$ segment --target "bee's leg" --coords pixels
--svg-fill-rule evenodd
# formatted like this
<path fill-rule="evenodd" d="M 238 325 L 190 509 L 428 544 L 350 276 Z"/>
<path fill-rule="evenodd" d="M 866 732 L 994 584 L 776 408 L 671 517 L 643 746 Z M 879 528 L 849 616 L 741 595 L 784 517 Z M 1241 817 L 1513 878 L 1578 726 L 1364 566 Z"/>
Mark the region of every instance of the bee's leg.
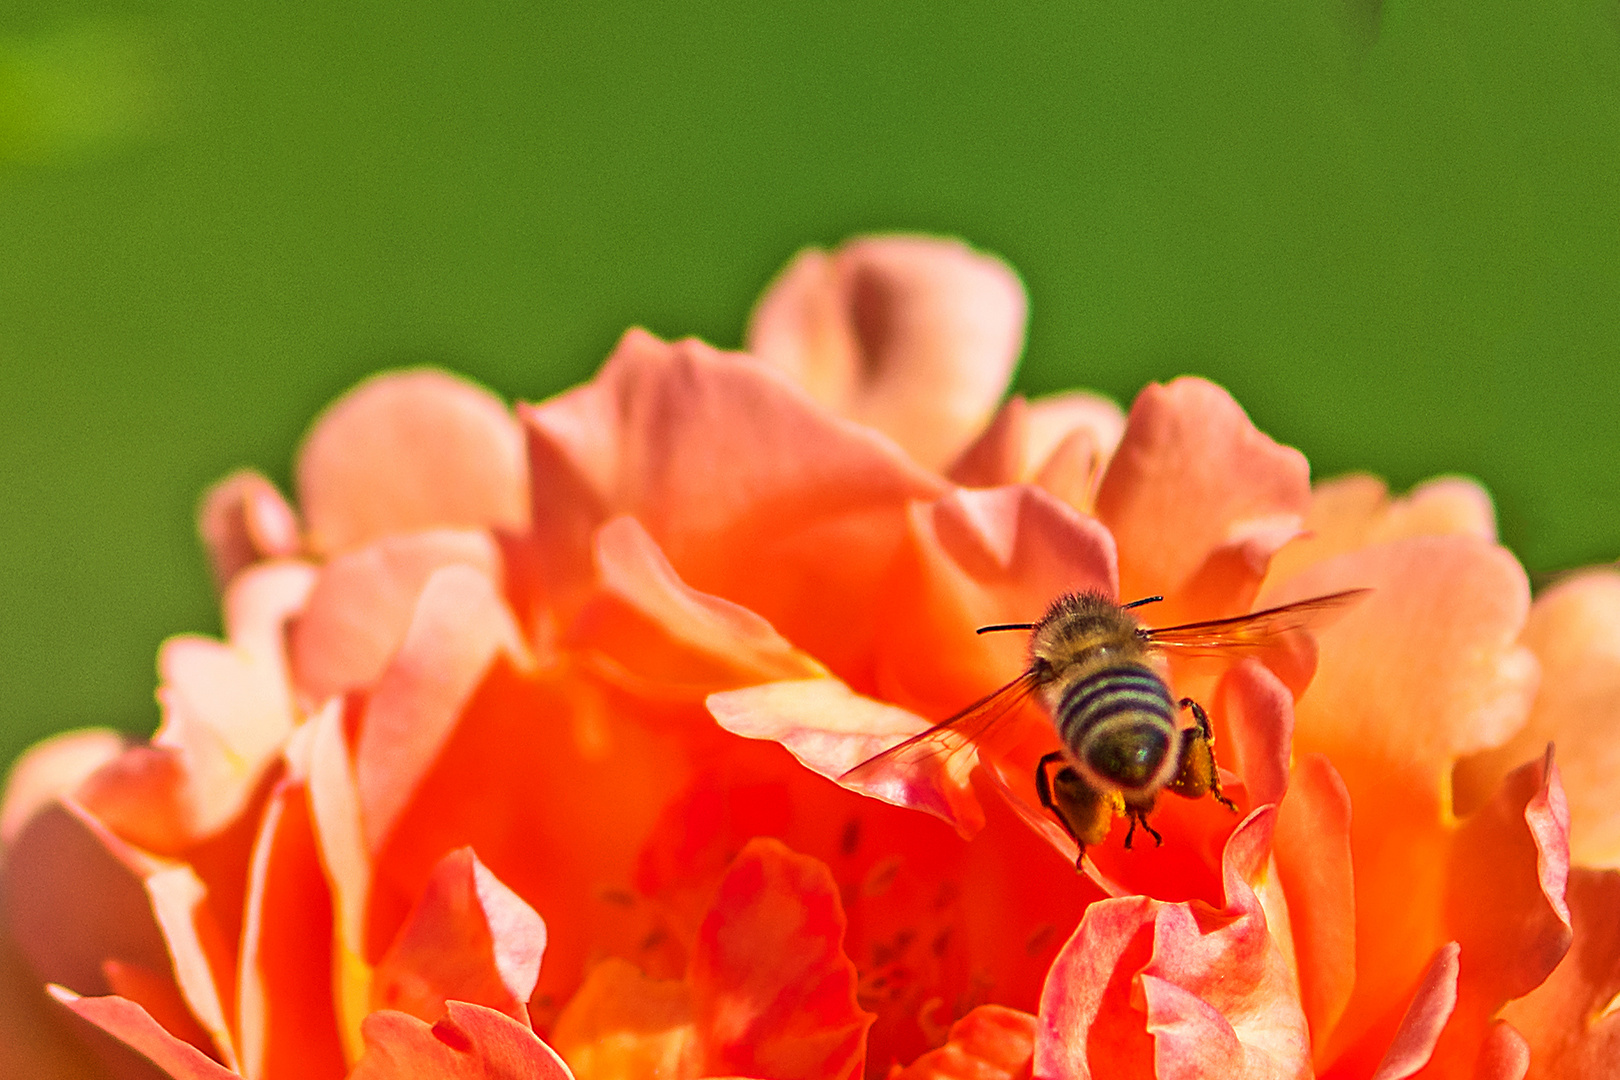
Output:
<path fill-rule="evenodd" d="M 1078 870 L 1084 857 L 1086 844 L 1076 833 L 1063 812 L 1055 803 L 1052 796 L 1052 788 L 1047 772 L 1049 765 L 1064 761 L 1064 755 L 1060 752 L 1053 752 L 1045 755 L 1038 762 L 1036 772 L 1036 791 L 1041 805 L 1055 817 L 1079 848 L 1076 864 Z"/>
<path fill-rule="evenodd" d="M 1238 812 L 1238 807 L 1223 794 L 1213 750 L 1213 731 L 1207 715 L 1203 708 L 1190 698 L 1183 698 L 1179 703 L 1182 708 L 1191 709 L 1195 722 L 1195 727 L 1183 730 L 1179 769 L 1177 775 L 1166 785 L 1168 789 L 1187 798 L 1196 799 L 1207 793 L 1232 812 Z"/>
<path fill-rule="evenodd" d="M 1162 836 L 1148 823 L 1145 810 L 1134 807 L 1127 807 L 1127 813 L 1130 824 L 1124 843 L 1125 849 L 1130 849 L 1132 845 L 1132 839 L 1138 823 L 1153 837 L 1157 846 L 1162 846 Z"/>

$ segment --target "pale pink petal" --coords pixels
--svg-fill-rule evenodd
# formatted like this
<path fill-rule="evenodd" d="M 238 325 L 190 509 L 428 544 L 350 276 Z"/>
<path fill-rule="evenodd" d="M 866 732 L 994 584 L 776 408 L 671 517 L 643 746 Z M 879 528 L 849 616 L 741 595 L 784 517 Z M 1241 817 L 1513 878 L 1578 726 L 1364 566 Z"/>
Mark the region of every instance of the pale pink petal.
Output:
<path fill-rule="evenodd" d="M 83 997 L 58 985 L 52 985 L 50 993 L 68 1009 L 117 1038 L 146 1057 L 175 1080 L 237 1080 L 239 1074 L 213 1060 L 189 1044 L 170 1035 L 139 1005 L 116 996 Z"/>
<path fill-rule="evenodd" d="M 1572 860 L 1585 866 L 1620 867 L 1620 807 L 1616 803 L 1614 783 L 1620 769 L 1620 611 L 1620 572 L 1606 568 L 1587 571 L 1553 586 L 1535 599 L 1521 640 L 1540 660 L 1544 674 L 1527 724 L 1505 745 L 1460 762 L 1456 771 L 1456 802 L 1462 812 L 1486 799 L 1506 772 L 1540 756 L 1548 741 L 1556 744 L 1559 769 L 1570 803 Z"/>
<path fill-rule="evenodd" d="M 379 375 L 361 384 L 332 405 L 315 421 L 298 454 L 297 491 L 308 529 L 308 545 L 317 552 L 333 553 L 396 533 L 439 527 L 520 528 L 527 524 L 528 480 L 522 432 L 503 403 L 487 391 L 438 370 L 418 370 Z"/>
<path fill-rule="evenodd" d="M 82 781 L 125 749 L 124 737 L 109 729 L 86 729 L 61 733 L 34 744 L 13 764 L 6 780 L 3 806 L 0 810 L 0 844 L 9 845 L 15 841 L 28 821 L 58 796 L 71 794 Z"/>
<path fill-rule="evenodd" d="M 1460 950 L 1456 943 L 1448 943 L 1436 952 L 1417 987 L 1389 1045 L 1373 1076 L 1373 1080 L 1401 1080 L 1412 1075 L 1427 1064 L 1456 1005 Z"/>
<path fill-rule="evenodd" d="M 856 1005 L 857 971 L 842 949 L 846 923 L 835 884 L 824 863 L 792 852 L 776 840 L 755 839 L 735 858 L 699 931 L 689 968 L 699 1076 L 732 1075 L 772 1077 L 778 1080 L 852 1080 L 863 1075 L 866 1031 L 874 1018 Z"/>
<path fill-rule="evenodd" d="M 526 1026 L 497 1011 L 475 1004 L 449 1001 L 446 1017 L 431 1025 L 405 1013 L 390 1010 L 372 1013 L 364 1021 L 365 1052 L 349 1075 L 349 1080 L 572 1080 L 572 1075 L 559 1057 Z"/>
<path fill-rule="evenodd" d="M 122 836 L 152 851 L 176 855 L 187 846 L 220 833 L 243 812 L 276 759 L 297 718 L 289 688 L 283 641 L 283 625 L 304 605 L 314 581 L 315 569 L 302 563 L 284 562 L 254 566 L 233 579 L 225 599 L 226 643 L 189 635 L 168 639 L 159 653 L 163 722 L 148 747 L 134 746 L 90 777 L 80 789 L 81 801 Z"/>
<path fill-rule="evenodd" d="M 320 863 L 304 784 L 284 780 L 268 799 L 254 848 L 242 938 L 236 1019 L 242 1074 L 261 1080 L 335 1080 L 346 1072 L 333 995 L 333 903 Z"/>
<path fill-rule="evenodd" d="M 245 469 L 230 474 L 210 487 L 200 501 L 197 516 L 198 530 L 208 553 L 216 584 L 223 589 L 238 572 L 254 562 L 267 558 L 289 557 L 297 554 L 301 545 L 300 527 L 295 513 L 272 483 L 256 471 Z"/>
<path fill-rule="evenodd" d="M 424 585 L 405 638 L 366 704 L 354 755 L 361 810 L 369 851 L 379 850 L 451 732 L 462 709 L 499 653 L 519 658 L 524 650 L 511 616 L 485 573 L 459 563 L 436 570 Z"/>
<path fill-rule="evenodd" d="M 1096 494 L 1096 514 L 1112 531 L 1120 552 L 1121 596 L 1165 595 L 1165 605 L 1154 613 L 1166 624 L 1247 611 L 1272 555 L 1297 533 L 1310 502 L 1307 462 L 1298 451 L 1277 444 L 1254 428 L 1245 414 L 1224 390 L 1200 379 L 1182 378 L 1164 386 L 1149 385 L 1133 404 L 1122 439 Z"/>
<path fill-rule="evenodd" d="M 396 1009 L 431 1022 L 439 1018 L 449 1000 L 465 1001 L 494 1009 L 526 1025 L 529 1021 L 526 1004 L 535 987 L 547 934 L 539 916 L 477 860 L 470 848 L 460 848 L 441 859 L 387 953 L 376 966 L 371 1000 L 375 1009 Z"/>
<path fill-rule="evenodd" d="M 974 1009 L 952 1026 L 945 1044 L 919 1058 L 904 1070 L 891 1074 L 890 1080 L 1019 1080 L 1030 1076 L 1037 1019 L 1030 1014 L 997 1005 L 983 1005 Z"/>
<path fill-rule="evenodd" d="M 827 408 L 889 434 L 926 467 L 942 470 L 984 424 L 1006 387 L 1023 344 L 1026 303 L 1020 282 L 1008 266 L 957 241 L 915 236 L 879 236 L 850 241 L 831 255 L 811 248 L 799 254 L 764 294 L 751 317 L 747 350 L 791 376 Z"/>
<path fill-rule="evenodd" d="M 332 694 L 370 686 L 379 677 L 405 637 L 424 585 L 434 572 L 449 565 L 467 565 L 498 581 L 500 572 L 499 554 L 487 533 L 477 531 L 435 530 L 388 537 L 333 558 L 321 570 L 304 612 L 293 624 L 290 639 L 292 667 L 299 689 L 312 701 L 320 702 Z"/>

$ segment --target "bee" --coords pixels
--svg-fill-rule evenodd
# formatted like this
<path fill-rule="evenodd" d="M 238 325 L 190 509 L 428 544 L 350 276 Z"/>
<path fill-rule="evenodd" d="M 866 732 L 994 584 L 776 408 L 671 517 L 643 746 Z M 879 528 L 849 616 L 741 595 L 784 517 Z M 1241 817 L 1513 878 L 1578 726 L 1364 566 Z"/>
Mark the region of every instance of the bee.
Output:
<path fill-rule="evenodd" d="M 1063 749 L 1043 755 L 1035 769 L 1035 789 L 1041 804 L 1078 845 L 1082 859 L 1088 845 L 1101 844 L 1118 815 L 1130 820 L 1123 846 L 1129 848 L 1139 825 L 1160 844 L 1163 838 L 1146 820 L 1162 790 L 1190 799 L 1208 796 L 1235 813 L 1238 807 L 1223 793 L 1214 753 L 1214 734 L 1205 709 L 1190 697 L 1175 698 L 1152 660 L 1161 649 L 1188 654 L 1238 654 L 1280 644 L 1365 596 L 1370 590 L 1353 588 L 1239 616 L 1159 628 L 1143 627 L 1132 610 L 1164 599 L 1156 595 L 1121 605 L 1097 592 L 1063 595 L 1036 622 L 998 624 L 979 628 L 977 632 L 1030 631 L 1028 667 L 1018 678 L 953 716 L 843 773 L 841 781 L 864 787 L 894 769 L 907 769 L 940 756 L 955 757 L 981 742 L 1028 697 L 1040 701 L 1052 720 Z M 1193 720 L 1185 728 L 1177 721 L 1185 709 Z"/>

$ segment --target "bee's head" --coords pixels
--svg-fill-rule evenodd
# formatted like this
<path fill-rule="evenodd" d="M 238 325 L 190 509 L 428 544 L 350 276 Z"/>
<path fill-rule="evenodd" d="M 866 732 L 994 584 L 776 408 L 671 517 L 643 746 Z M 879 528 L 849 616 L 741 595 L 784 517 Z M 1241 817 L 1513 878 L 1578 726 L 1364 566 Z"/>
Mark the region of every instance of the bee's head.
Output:
<path fill-rule="evenodd" d="M 1153 792 L 1167 783 L 1176 763 L 1172 750 L 1176 741 L 1174 727 L 1153 716 L 1139 714 L 1100 724 L 1085 740 L 1080 755 L 1086 771 L 1105 785 L 1125 792 L 1140 791 Z"/>

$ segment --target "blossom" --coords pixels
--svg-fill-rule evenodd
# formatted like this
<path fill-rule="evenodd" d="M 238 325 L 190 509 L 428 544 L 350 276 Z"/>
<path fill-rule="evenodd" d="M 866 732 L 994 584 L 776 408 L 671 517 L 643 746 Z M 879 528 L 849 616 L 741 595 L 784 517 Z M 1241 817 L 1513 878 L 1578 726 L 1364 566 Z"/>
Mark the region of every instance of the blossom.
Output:
<path fill-rule="evenodd" d="M 1468 481 L 1438 480 L 1398 500 L 1363 476 L 1311 486 L 1304 456 L 1260 434 L 1224 390 L 1194 378 L 1146 388 L 1127 414 L 1089 394 L 1001 400 L 1024 336 L 1023 290 L 1001 262 L 951 241 L 872 238 L 795 258 L 758 304 L 741 354 L 630 331 L 592 382 L 514 413 L 489 393 L 436 371 L 385 374 L 356 388 L 319 417 L 299 452 L 295 503 L 254 472 L 231 475 L 204 496 L 199 522 L 225 602 L 225 640 L 176 637 L 160 653 L 162 727 L 148 743 L 127 746 L 105 732 L 59 737 L 18 763 L 0 819 L 14 984 L 52 982 L 51 998 L 16 990 L 8 1017 L 73 1019 L 107 1074 L 206 1077 L 486 1075 L 840 1077 L 1294 1076 L 1603 1074 L 1616 1030 L 1600 1013 L 1616 987 L 1614 807 L 1605 772 L 1620 586 L 1608 571 L 1572 580 L 1531 603 L 1522 569 L 1496 542 L 1488 499 Z M 1021 643 L 972 627 L 1034 618 L 1063 591 L 1163 597 L 1155 623 L 1212 618 L 1354 586 L 1374 591 L 1304 648 L 1228 662 L 1173 661 L 1172 685 L 1208 706 L 1238 816 L 1210 801 L 1160 800 L 1162 847 L 1094 845 L 1076 874 L 1074 845 L 1035 802 L 1032 763 L 1057 737 L 1036 708 L 1013 716 L 977 754 L 852 790 L 836 781 L 851 767 L 990 691 L 1021 670 Z"/>

